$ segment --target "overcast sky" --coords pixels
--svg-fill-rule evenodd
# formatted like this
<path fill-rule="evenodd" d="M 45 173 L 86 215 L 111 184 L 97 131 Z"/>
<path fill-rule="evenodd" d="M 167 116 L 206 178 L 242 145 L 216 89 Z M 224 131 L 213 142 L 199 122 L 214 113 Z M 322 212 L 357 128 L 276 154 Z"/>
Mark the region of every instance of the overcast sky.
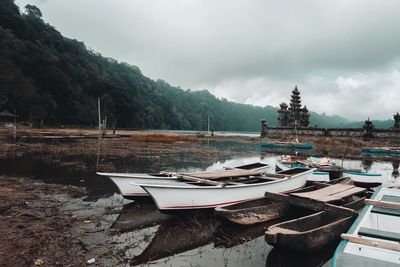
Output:
<path fill-rule="evenodd" d="M 310 110 L 343 116 L 352 119 L 390 119 L 400 108 L 400 1 L 396 0 L 310 0 L 294 1 L 278 0 L 274 1 L 260 0 L 15 0 L 22 9 L 28 3 L 38 6 L 42 10 L 44 20 L 53 26 L 65 36 L 83 41 L 87 46 L 106 56 L 138 66 L 145 75 L 153 79 L 162 79 L 173 85 L 192 90 L 207 89 L 216 96 L 242 103 L 277 106 L 283 101 L 287 102 L 296 83 L 301 93 L 302 101 Z"/>

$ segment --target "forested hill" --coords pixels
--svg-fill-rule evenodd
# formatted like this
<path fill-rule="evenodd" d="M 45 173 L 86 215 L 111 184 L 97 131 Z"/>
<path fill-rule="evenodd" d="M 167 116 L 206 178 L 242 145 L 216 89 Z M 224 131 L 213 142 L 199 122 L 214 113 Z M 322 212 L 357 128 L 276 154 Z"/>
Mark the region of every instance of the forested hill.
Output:
<path fill-rule="evenodd" d="M 155 81 L 144 76 L 138 67 L 107 58 L 85 47 L 84 43 L 64 37 L 53 27 L 43 21 L 41 11 L 36 7 L 28 4 L 23 15 L 12 0 L 0 0 L 0 112 L 4 110 L 16 111 L 20 120 L 36 123 L 42 122 L 46 125 L 95 125 L 97 121 L 97 97 L 101 98 L 103 117 L 107 115 L 109 122 L 115 121 L 117 126 L 141 129 L 170 129 L 203 130 L 207 129 L 207 117 L 210 116 L 211 128 L 217 130 L 260 131 L 260 119 L 265 118 L 271 126 L 276 123 L 276 109 L 272 107 L 259 107 L 235 103 L 215 97 L 206 90 L 200 91 L 183 90 L 160 80 Z M 325 127 L 341 126 L 349 122 L 339 117 L 328 117 L 312 113 L 310 122 Z"/>

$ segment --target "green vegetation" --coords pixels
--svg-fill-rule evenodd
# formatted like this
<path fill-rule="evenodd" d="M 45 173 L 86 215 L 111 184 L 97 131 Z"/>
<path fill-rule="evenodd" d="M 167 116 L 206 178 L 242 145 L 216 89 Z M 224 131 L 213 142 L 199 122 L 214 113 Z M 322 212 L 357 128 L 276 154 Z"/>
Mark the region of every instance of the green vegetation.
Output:
<path fill-rule="evenodd" d="M 107 116 L 108 122 L 115 123 L 117 127 L 125 127 L 139 129 L 170 129 L 203 130 L 207 129 L 207 117 L 210 116 L 212 130 L 260 131 L 260 119 L 266 118 L 269 125 L 276 125 L 276 109 L 272 107 L 262 107 L 240 104 L 217 98 L 205 90 L 199 91 L 183 90 L 160 80 L 155 81 L 143 75 L 138 67 L 107 58 L 87 48 L 82 42 L 64 37 L 53 27 L 42 20 L 42 13 L 36 6 L 27 5 L 22 15 L 13 0 L 0 0 L 0 110 L 16 111 L 20 120 L 27 121 L 37 124 L 42 122 L 47 125 L 83 125 L 88 126 L 97 124 L 97 98 L 101 97 L 103 116 Z M 341 126 L 349 122 L 339 117 L 328 117 L 312 113 L 311 124 L 323 127 Z"/>

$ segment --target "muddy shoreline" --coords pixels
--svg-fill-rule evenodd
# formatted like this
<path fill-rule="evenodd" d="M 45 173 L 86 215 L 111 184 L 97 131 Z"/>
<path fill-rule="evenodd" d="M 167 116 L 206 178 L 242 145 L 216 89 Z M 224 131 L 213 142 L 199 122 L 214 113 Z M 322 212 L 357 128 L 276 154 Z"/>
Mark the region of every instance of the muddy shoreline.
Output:
<path fill-rule="evenodd" d="M 98 208 L 95 201 L 116 194 L 116 189 L 111 182 L 100 178 L 95 174 L 96 170 L 107 171 L 144 172 L 162 170 L 175 170 L 184 166 L 203 168 L 220 159 L 266 153 L 275 153 L 271 151 L 260 151 L 259 138 L 240 136 L 218 136 L 208 137 L 201 133 L 195 134 L 187 134 L 129 131 L 118 131 L 114 136 L 110 130 L 99 142 L 96 130 L 80 129 L 19 129 L 15 132 L 8 130 L 1 130 L 0 147 L 0 230 L 0 243 L 0 266 L 84 266 L 87 260 L 93 258 L 98 259 L 95 264 L 127 265 L 126 248 L 117 249 L 114 244 L 108 243 L 109 235 L 108 230 L 118 216 L 109 211 L 120 208 L 126 201 L 116 196 L 111 198 L 111 202 Z M 358 150 L 363 146 L 372 146 L 387 145 L 389 140 L 368 140 L 341 138 L 309 137 L 304 140 L 317 143 L 317 150 L 311 153 L 316 156 L 342 157 L 358 159 L 363 159 Z"/>

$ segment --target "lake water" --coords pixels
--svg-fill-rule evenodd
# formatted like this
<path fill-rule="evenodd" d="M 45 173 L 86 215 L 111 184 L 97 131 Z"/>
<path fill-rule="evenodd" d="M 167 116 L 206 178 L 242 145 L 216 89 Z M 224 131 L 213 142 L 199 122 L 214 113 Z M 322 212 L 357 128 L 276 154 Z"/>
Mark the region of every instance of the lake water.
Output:
<path fill-rule="evenodd" d="M 0 166 L 1 174 L 39 178 L 46 181 L 87 186 L 88 196 L 76 199 L 69 199 L 64 209 L 82 218 L 90 218 L 90 223 L 84 224 L 79 230 L 84 244 L 90 248 L 88 255 L 95 258 L 102 265 L 118 265 L 122 266 L 137 265 L 162 266 L 317 266 L 328 265 L 336 244 L 317 253 L 304 255 L 291 253 L 273 247 L 265 243 L 263 233 L 271 223 L 247 227 L 241 227 L 230 225 L 216 218 L 211 211 L 201 211 L 185 212 L 175 215 L 167 215 L 159 212 L 151 200 L 131 201 L 123 199 L 117 192 L 116 188 L 110 181 L 96 175 L 92 167 L 85 171 L 72 169 L 67 157 L 62 159 L 63 165 L 41 158 L 33 159 L 31 155 L 14 159 L 10 158 L 2 160 Z M 119 168 L 112 171 L 129 172 L 143 172 L 158 171 L 166 168 L 178 171 L 190 171 L 213 170 L 261 161 L 271 164 L 271 171 L 274 171 L 277 154 L 261 151 L 258 143 L 251 144 L 237 141 L 212 142 L 206 141 L 198 145 L 198 151 L 206 151 L 206 156 L 200 161 L 197 154 L 184 150 L 177 151 L 173 156 L 161 157 L 156 150 L 143 157 L 133 157 L 121 165 L 122 158 L 105 158 L 100 162 L 114 161 L 118 163 Z M 384 184 L 397 184 L 399 179 L 395 163 L 389 162 L 376 162 L 369 160 L 345 160 L 343 164 L 344 168 L 359 169 L 382 173 Z M 210 156 L 214 150 L 223 150 L 232 151 L 217 158 Z M 89 157 L 87 164 L 93 166 L 96 160 Z M 333 159 L 338 165 L 342 164 L 341 160 Z M 59 199 L 66 199 L 61 194 Z"/>

